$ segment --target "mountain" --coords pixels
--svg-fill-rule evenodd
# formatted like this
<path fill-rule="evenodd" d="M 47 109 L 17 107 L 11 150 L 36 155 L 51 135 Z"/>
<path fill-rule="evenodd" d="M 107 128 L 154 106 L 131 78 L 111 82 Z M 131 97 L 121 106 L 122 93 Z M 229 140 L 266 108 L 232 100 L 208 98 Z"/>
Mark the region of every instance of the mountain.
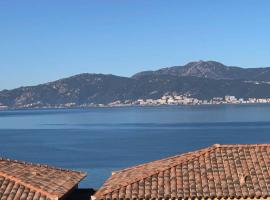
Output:
<path fill-rule="evenodd" d="M 261 98 L 270 97 L 270 84 L 266 83 L 259 83 L 249 82 L 238 80 L 220 80 L 204 78 L 197 77 L 191 76 L 186 76 L 180 77 L 168 75 L 144 75 L 146 76 L 136 78 L 137 82 L 131 93 L 135 99 L 141 98 L 145 99 L 150 98 L 156 99 L 162 96 L 167 93 L 185 94 L 189 94 L 193 97 L 201 99 L 210 99 L 214 97 L 223 97 L 226 95 L 233 95 L 239 98 L 241 97 L 245 98 L 252 97 L 256 97 Z"/>
<path fill-rule="evenodd" d="M 35 86 L 22 87 L 11 90 L 6 90 L 0 91 L 0 106 L 7 106 L 10 108 L 33 107 L 42 107 L 61 106 L 65 104 L 71 104 L 75 106 L 97 104 L 107 104 L 115 101 L 119 101 L 143 99 L 149 99 L 147 98 L 157 99 L 166 94 L 189 94 L 193 97 L 201 99 L 210 99 L 214 97 L 222 97 L 226 95 L 233 95 L 239 98 L 257 97 L 258 98 L 270 98 L 270 86 L 269 82 L 270 76 L 270 68 L 245 69 L 237 67 L 228 67 L 220 63 L 212 61 L 204 62 L 200 61 L 198 62 L 191 62 L 184 66 L 165 68 L 155 71 L 142 72 L 130 77 L 124 77 L 112 75 L 96 74 L 90 74 L 86 73 L 77 75 L 67 78 Z"/>
<path fill-rule="evenodd" d="M 214 61 L 200 61 L 196 62 L 191 62 L 183 66 L 176 66 L 167 68 L 163 68 L 156 71 L 147 71 L 138 73 L 133 76 L 133 78 L 136 78 L 147 75 L 169 75 L 182 77 L 183 76 L 192 76 L 204 78 L 215 79 L 223 79 L 236 80 L 259 81 L 270 81 L 270 67 L 266 68 L 244 68 L 229 66 L 225 66 L 224 64 Z"/>
<path fill-rule="evenodd" d="M 12 107 L 17 107 L 28 104 L 52 105 L 56 105 L 73 102 L 77 104 L 89 103 L 93 102 L 94 103 L 105 103 L 110 102 L 116 99 L 121 99 L 125 98 L 126 93 L 134 81 L 132 79 L 128 78 L 111 75 L 95 74 L 80 74 L 78 75 L 48 83 L 30 87 L 23 87 L 11 90 L 5 90 L 0 93 L 0 103 Z"/>

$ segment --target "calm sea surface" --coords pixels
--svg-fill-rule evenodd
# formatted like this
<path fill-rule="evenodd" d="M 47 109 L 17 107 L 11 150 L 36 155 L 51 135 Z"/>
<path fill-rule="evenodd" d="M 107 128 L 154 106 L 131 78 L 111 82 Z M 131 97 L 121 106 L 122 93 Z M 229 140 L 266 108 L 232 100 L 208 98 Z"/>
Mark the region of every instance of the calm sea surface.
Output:
<path fill-rule="evenodd" d="M 81 187 L 99 187 L 113 171 L 134 165 L 193 150 L 217 143 L 270 143 L 270 105 L 214 105 L 210 106 L 184 106 L 150 107 L 104 108 L 57 110 L 6 111 L 0 112 L 0 156 L 14 159 L 40 163 L 45 163 L 50 165 L 84 171 L 88 173 L 88 177 L 82 182 Z"/>

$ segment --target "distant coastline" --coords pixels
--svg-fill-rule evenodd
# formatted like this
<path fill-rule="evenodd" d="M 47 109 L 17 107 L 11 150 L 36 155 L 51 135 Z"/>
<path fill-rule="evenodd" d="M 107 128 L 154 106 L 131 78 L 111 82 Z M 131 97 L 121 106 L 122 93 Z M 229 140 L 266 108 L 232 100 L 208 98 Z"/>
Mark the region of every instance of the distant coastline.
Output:
<path fill-rule="evenodd" d="M 270 98 L 246 98 L 248 99 L 241 98 L 237 98 L 234 96 L 215 97 L 209 100 L 202 100 L 195 98 L 191 97 L 188 95 L 165 95 L 158 99 L 139 99 L 134 101 L 130 100 L 121 101 L 117 101 L 106 104 L 92 104 L 94 103 L 88 104 L 78 105 L 75 103 L 68 103 L 56 106 L 52 105 L 44 106 L 40 106 L 37 104 L 32 104 L 26 105 L 19 107 L 14 107 L 0 106 L 0 111 L 9 110 L 25 110 L 46 109 L 64 109 L 95 108 L 102 108 L 125 107 L 150 107 L 173 106 L 181 106 L 179 105 L 187 106 L 210 105 L 241 105 L 264 104 L 270 104 Z"/>
<path fill-rule="evenodd" d="M 139 106 L 181 105 L 191 105 L 234 104 L 270 103 L 270 68 L 254 68 L 248 69 L 237 67 L 227 66 L 221 63 L 214 61 L 199 61 L 197 62 L 190 62 L 183 66 L 176 66 L 167 68 L 163 68 L 155 71 L 146 71 L 140 72 L 130 77 L 125 77 L 108 74 L 101 74 L 85 73 L 46 83 L 34 86 L 21 87 L 10 90 L 4 90 L 0 91 L 0 110 L 17 108 L 18 109 L 43 108 L 102 107 Z"/>

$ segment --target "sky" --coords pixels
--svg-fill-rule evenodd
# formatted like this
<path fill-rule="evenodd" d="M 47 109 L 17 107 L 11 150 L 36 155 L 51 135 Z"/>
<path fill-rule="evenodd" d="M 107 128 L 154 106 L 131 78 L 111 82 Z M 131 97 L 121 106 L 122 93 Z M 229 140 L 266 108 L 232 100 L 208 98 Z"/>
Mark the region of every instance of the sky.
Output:
<path fill-rule="evenodd" d="M 35 85 L 81 73 L 99 73 L 129 76 L 137 72 L 145 70 L 152 70 L 168 66 L 183 65 L 191 61 L 204 60 L 214 60 L 229 65 L 245 67 L 270 67 L 270 0 L 225 0 L 221 1 L 213 0 L 37 0 L 0 0 L 0 89 L 10 89 L 22 86 Z"/>

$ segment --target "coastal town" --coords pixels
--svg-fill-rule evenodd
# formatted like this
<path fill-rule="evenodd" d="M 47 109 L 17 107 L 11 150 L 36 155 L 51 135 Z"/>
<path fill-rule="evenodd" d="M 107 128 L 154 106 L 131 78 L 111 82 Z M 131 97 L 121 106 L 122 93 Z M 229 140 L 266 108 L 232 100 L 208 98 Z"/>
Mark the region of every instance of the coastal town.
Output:
<path fill-rule="evenodd" d="M 209 104 L 207 105 L 216 104 L 247 104 L 266 103 L 270 103 L 270 98 L 246 98 L 248 99 L 241 98 L 237 98 L 234 96 L 215 97 L 209 100 L 203 100 L 195 98 L 190 95 L 165 95 L 158 99 L 139 99 L 135 101 L 128 101 L 128 100 L 123 102 L 119 101 L 113 102 L 107 105 L 112 106 L 135 105 L 147 106 L 170 105 L 198 105 Z"/>
<path fill-rule="evenodd" d="M 56 105 L 45 105 L 40 101 L 33 103 L 23 105 L 19 105 L 15 108 L 13 107 L 9 107 L 1 103 L 0 104 L 0 110 L 15 109 L 24 109 L 39 108 L 43 109 L 66 108 L 80 108 L 103 107 L 114 107 L 137 106 L 153 106 L 176 105 L 207 105 L 230 104 L 265 104 L 270 103 L 270 98 L 236 98 L 238 97 L 228 95 L 223 97 L 215 97 L 211 99 L 206 99 L 204 100 L 192 97 L 190 94 L 181 95 L 167 94 L 157 99 L 143 99 L 143 98 L 135 100 L 126 100 L 122 101 L 118 100 L 107 104 L 96 104 L 92 103 L 86 104 L 77 104 L 74 102 Z"/>

